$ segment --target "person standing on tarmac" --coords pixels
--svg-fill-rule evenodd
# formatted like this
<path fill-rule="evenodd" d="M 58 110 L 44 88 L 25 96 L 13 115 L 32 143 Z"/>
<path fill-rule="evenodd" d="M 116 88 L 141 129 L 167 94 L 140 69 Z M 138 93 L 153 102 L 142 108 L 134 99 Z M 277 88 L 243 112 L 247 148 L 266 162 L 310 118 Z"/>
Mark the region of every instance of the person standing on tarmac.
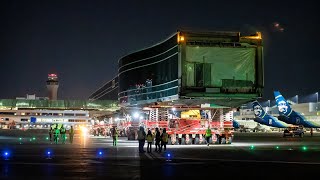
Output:
<path fill-rule="evenodd" d="M 63 125 L 62 125 L 60 129 L 61 138 L 62 140 L 62 144 L 65 144 L 66 138 L 66 130 Z"/>
<path fill-rule="evenodd" d="M 160 135 L 161 135 L 158 127 L 157 129 L 156 127 L 155 132 L 155 152 L 160 152 L 160 142 L 161 140 Z"/>
<path fill-rule="evenodd" d="M 118 132 L 115 126 L 112 131 L 113 142 L 113 146 L 116 146 L 117 144 L 118 134 Z"/>
<path fill-rule="evenodd" d="M 55 144 L 58 144 L 58 140 L 60 132 L 60 129 L 59 131 L 58 127 L 57 125 L 54 131 L 54 140 Z"/>
<path fill-rule="evenodd" d="M 207 144 L 207 146 L 209 146 L 209 142 L 212 135 L 212 132 L 209 125 L 208 128 L 207 128 L 205 133 L 205 137 Z"/>
<path fill-rule="evenodd" d="M 165 152 L 166 150 L 166 145 L 168 142 L 168 134 L 166 132 L 166 128 L 163 128 L 163 130 L 161 136 L 160 135 L 161 141 L 161 146 L 159 151 L 160 153 L 162 151 L 162 147 Z"/>
<path fill-rule="evenodd" d="M 52 125 L 49 130 L 49 139 L 51 144 L 53 139 L 53 137 L 52 139 L 54 131 Z"/>
<path fill-rule="evenodd" d="M 151 134 L 151 130 L 148 130 L 147 137 L 146 136 L 147 142 L 147 152 L 150 153 L 151 153 L 152 148 L 152 144 L 154 137 L 152 133 Z"/>
<path fill-rule="evenodd" d="M 71 144 L 73 143 L 74 131 L 74 130 L 72 125 L 69 131 L 69 140 Z"/>
<path fill-rule="evenodd" d="M 139 153 L 144 153 L 145 151 L 144 152 L 144 147 L 146 136 L 146 134 L 143 127 L 141 125 L 138 131 L 138 137 L 137 137 L 139 144 Z"/>

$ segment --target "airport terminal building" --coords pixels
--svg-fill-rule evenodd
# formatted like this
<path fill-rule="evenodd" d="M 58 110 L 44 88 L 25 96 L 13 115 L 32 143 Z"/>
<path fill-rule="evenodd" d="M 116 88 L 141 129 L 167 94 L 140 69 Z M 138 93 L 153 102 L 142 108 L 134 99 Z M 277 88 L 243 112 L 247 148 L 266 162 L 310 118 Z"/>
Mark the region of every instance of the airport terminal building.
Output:
<path fill-rule="evenodd" d="M 125 107 L 159 103 L 182 104 L 191 105 L 207 103 L 223 106 L 236 107 L 262 96 L 264 84 L 263 53 L 262 38 L 259 32 L 253 35 L 247 36 L 241 36 L 239 32 L 212 32 L 182 31 L 178 31 L 165 40 L 153 46 L 127 55 L 119 60 L 118 74 L 113 79 L 109 81 L 89 96 L 90 100 L 118 99 L 118 104 Z"/>

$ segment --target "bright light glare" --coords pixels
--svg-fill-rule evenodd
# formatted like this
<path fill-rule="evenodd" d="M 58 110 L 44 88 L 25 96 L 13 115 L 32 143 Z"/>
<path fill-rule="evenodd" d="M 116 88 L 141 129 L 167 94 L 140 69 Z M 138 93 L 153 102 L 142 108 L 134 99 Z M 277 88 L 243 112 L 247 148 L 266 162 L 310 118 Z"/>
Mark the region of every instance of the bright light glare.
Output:
<path fill-rule="evenodd" d="M 133 115 L 134 118 L 138 118 L 139 117 L 139 113 L 135 112 Z"/>
<path fill-rule="evenodd" d="M 83 134 L 86 134 L 88 130 L 86 127 L 81 127 L 81 130 Z"/>
<path fill-rule="evenodd" d="M 47 154 L 50 155 L 51 153 L 52 152 L 48 151 Z"/>
<path fill-rule="evenodd" d="M 169 157 L 172 155 L 168 154 L 166 155 Z"/>

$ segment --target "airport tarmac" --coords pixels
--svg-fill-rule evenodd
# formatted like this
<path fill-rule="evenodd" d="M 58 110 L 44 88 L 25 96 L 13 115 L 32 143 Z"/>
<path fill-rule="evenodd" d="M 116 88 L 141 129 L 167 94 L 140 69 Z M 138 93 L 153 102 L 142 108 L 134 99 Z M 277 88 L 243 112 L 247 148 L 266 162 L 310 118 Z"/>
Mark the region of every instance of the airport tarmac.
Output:
<path fill-rule="evenodd" d="M 150 153 L 138 153 L 138 141 L 129 141 L 124 137 L 120 137 L 117 146 L 113 147 L 111 138 L 100 137 L 76 136 L 74 144 L 60 144 L 51 144 L 47 139 L 47 134 L 37 134 L 34 136 L 25 135 L 20 137 L 14 136 L 0 136 L 0 142 L 1 158 L 0 162 L 1 168 L 1 174 L 0 179 L 23 179 L 27 178 L 38 179 L 104 179 L 108 178 L 115 179 L 175 179 L 179 177 L 186 179 L 193 179 L 199 177 L 216 176 L 221 177 L 221 175 L 227 178 L 291 178 L 304 177 L 308 175 L 316 177 L 315 171 L 320 167 L 320 134 L 316 134 L 312 137 L 306 134 L 303 138 L 297 137 L 283 138 L 281 133 L 235 133 L 233 144 L 210 145 L 209 147 L 205 145 L 168 145 L 166 152 L 158 153 L 154 152 Z"/>

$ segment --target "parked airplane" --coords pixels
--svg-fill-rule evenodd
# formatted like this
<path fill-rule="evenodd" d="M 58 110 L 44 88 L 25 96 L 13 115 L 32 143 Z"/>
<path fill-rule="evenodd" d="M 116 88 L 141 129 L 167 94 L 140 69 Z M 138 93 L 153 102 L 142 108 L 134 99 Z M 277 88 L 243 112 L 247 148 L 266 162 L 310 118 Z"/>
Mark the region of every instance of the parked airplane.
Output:
<path fill-rule="evenodd" d="M 260 105 L 258 101 L 254 101 L 252 104 L 252 106 L 255 116 L 254 121 L 255 121 L 261 124 L 273 127 L 282 128 L 286 128 L 294 126 L 292 124 L 288 124 L 277 119 L 277 118 L 270 115 L 266 112 L 264 110 L 261 105 Z"/>
<path fill-rule="evenodd" d="M 319 123 L 315 121 L 307 120 L 303 115 L 298 112 L 294 111 L 290 106 L 286 100 L 281 94 L 279 91 L 274 91 L 274 95 L 280 116 L 279 115 L 278 119 L 287 123 L 293 124 L 296 125 L 301 125 L 305 127 L 306 128 L 320 128 L 320 124 Z"/>

